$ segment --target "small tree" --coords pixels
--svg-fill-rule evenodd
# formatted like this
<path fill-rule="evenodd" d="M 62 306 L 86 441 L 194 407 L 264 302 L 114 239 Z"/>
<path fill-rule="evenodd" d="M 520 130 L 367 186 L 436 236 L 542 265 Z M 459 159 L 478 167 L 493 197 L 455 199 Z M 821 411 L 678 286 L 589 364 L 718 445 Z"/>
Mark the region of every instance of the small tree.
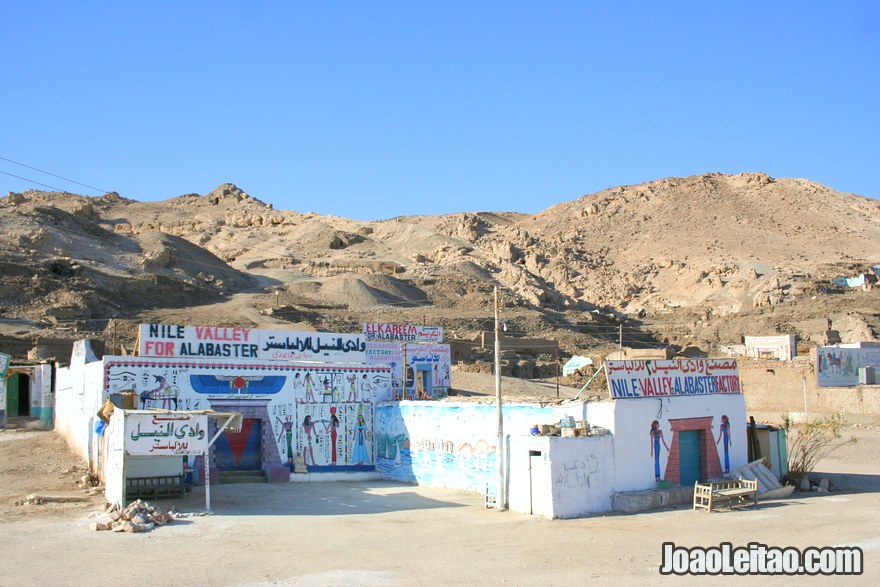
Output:
<path fill-rule="evenodd" d="M 794 423 L 791 419 L 789 414 L 783 414 L 784 427 L 789 443 L 789 464 L 788 479 L 793 485 L 798 485 L 805 476 L 812 471 L 819 462 L 835 450 L 843 446 L 855 443 L 858 439 L 852 438 L 841 440 L 841 430 L 846 421 L 841 413 L 824 419 L 815 419 L 809 422 Z M 792 430 L 795 434 L 792 439 Z"/>

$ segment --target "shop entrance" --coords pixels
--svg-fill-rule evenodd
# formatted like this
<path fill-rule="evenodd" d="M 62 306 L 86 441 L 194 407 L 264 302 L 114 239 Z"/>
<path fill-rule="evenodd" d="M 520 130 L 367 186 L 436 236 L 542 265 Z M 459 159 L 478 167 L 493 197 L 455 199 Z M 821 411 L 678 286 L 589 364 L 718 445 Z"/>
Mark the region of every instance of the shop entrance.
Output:
<path fill-rule="evenodd" d="M 712 416 L 691 418 L 669 419 L 669 424 L 673 432 L 665 474 L 665 478 L 672 484 L 686 486 L 692 486 L 698 480 L 711 479 L 721 477 L 721 468 L 716 446 L 712 433 Z"/>
<path fill-rule="evenodd" d="M 417 367 L 416 377 L 417 397 L 420 399 L 425 399 L 433 397 L 432 386 L 433 381 L 431 368 L 431 364 L 419 364 Z"/>
<path fill-rule="evenodd" d="M 679 442 L 679 464 L 680 484 L 683 486 L 693 486 L 695 482 L 700 481 L 701 468 L 700 431 L 696 430 L 686 430 L 678 432 Z"/>
<path fill-rule="evenodd" d="M 547 499 L 546 492 L 543 490 L 546 484 L 546 477 L 547 475 L 544 457 L 541 451 L 537 451 L 529 450 L 529 457 L 530 503 L 530 513 L 534 515 L 544 515 L 544 505 Z"/>
<path fill-rule="evenodd" d="M 215 464 L 220 471 L 253 471 L 262 469 L 262 460 L 261 456 L 262 448 L 262 420 L 255 418 L 243 418 L 241 431 L 233 432 L 227 429 L 220 435 L 215 444 Z"/>
<path fill-rule="evenodd" d="M 7 394 L 6 411 L 8 417 L 30 417 L 30 376 L 25 373 L 13 373 L 7 380 Z"/>

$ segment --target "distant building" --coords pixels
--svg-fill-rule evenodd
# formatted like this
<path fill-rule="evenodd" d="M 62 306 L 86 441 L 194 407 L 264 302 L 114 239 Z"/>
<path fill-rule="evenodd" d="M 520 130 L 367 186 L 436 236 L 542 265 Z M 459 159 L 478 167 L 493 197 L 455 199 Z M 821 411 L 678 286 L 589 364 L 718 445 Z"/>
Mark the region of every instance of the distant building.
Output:
<path fill-rule="evenodd" d="M 673 358 L 675 354 L 674 350 L 670 348 L 644 348 L 638 349 L 626 347 L 622 348 L 607 355 L 605 360 L 668 360 Z"/>
<path fill-rule="evenodd" d="M 772 336 L 744 336 L 745 354 L 747 357 L 760 359 L 772 359 L 785 361 L 795 359 L 797 352 L 795 335 L 776 335 Z"/>
<path fill-rule="evenodd" d="M 584 367 L 593 365 L 593 361 L 592 358 L 575 355 L 564 364 L 562 368 L 562 376 L 568 376 L 574 374 Z"/>
<path fill-rule="evenodd" d="M 472 338 L 449 341 L 451 351 L 452 361 L 456 363 L 471 360 L 475 352 L 493 352 L 495 339 L 494 331 L 482 331 Z M 509 351 L 536 356 L 542 354 L 555 354 L 559 347 L 558 341 L 553 339 L 530 338 L 507 336 L 502 334 L 500 341 L 500 348 L 502 352 Z"/>

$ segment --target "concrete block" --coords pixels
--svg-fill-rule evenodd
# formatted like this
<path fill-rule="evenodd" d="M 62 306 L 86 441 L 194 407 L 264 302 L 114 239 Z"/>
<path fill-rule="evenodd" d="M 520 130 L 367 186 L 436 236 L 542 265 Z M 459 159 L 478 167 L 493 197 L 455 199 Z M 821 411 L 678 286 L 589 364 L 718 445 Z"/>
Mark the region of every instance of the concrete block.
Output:
<path fill-rule="evenodd" d="M 648 511 L 670 506 L 692 503 L 693 499 L 693 486 L 684 487 L 677 486 L 664 490 L 651 490 L 624 492 L 615 493 L 613 500 L 613 511 L 631 514 Z"/>

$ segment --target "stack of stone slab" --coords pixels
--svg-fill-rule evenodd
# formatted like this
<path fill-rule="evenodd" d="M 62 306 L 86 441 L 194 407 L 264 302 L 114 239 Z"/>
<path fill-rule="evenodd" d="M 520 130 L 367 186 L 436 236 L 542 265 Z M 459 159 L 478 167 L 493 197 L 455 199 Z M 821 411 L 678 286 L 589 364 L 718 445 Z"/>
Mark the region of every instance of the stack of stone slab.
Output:
<path fill-rule="evenodd" d="M 763 459 L 759 459 L 735 469 L 732 473 L 732 477 L 736 479 L 758 480 L 758 495 L 765 499 L 790 496 L 794 489 L 794 486 L 783 486 L 771 471 L 765 465 Z"/>

